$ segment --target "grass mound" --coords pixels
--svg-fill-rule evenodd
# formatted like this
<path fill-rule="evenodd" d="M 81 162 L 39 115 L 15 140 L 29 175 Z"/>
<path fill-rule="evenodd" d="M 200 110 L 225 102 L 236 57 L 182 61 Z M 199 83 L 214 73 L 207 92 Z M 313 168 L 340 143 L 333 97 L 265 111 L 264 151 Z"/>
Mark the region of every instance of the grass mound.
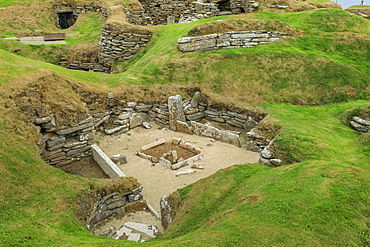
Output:
<path fill-rule="evenodd" d="M 215 33 L 223 33 L 233 31 L 245 31 L 264 30 L 273 32 L 274 31 L 278 31 L 288 33 L 292 35 L 298 35 L 299 31 L 293 28 L 282 21 L 250 19 L 251 20 L 228 20 L 212 22 L 205 23 L 197 26 L 189 30 L 187 36 L 198 36 L 210 34 Z"/>

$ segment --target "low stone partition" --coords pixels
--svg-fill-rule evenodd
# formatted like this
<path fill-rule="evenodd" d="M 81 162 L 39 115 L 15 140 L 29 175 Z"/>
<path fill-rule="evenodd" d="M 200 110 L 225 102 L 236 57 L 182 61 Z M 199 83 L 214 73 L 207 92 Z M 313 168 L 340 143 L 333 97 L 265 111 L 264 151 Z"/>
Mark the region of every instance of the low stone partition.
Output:
<path fill-rule="evenodd" d="M 93 158 L 99 165 L 106 174 L 111 178 L 120 177 L 124 177 L 126 176 L 113 162 L 96 144 L 92 144 L 94 145 L 91 145 L 91 150 Z"/>
<path fill-rule="evenodd" d="M 167 169 L 171 169 L 176 170 L 184 166 L 190 165 L 199 160 L 204 156 L 201 149 L 190 143 L 184 141 L 179 138 L 173 138 L 171 142 L 174 146 L 177 146 L 190 151 L 190 152 L 194 152 L 195 155 L 191 157 L 183 160 L 174 149 L 164 154 L 163 157 L 157 158 L 145 153 L 146 150 L 155 148 L 166 143 L 165 140 L 161 139 L 155 142 L 149 144 L 141 148 L 143 151 L 135 153 L 140 157 L 149 160 L 154 163 L 158 163 Z"/>
<path fill-rule="evenodd" d="M 370 121 L 365 120 L 359 117 L 353 117 L 353 121 L 350 121 L 350 125 L 356 130 L 363 133 L 367 133 L 370 132 Z"/>
<path fill-rule="evenodd" d="M 223 33 L 219 33 L 200 36 L 190 37 L 185 37 L 178 39 L 178 45 L 179 49 L 183 52 L 204 51 L 217 50 L 221 48 L 223 49 L 242 48 L 247 48 L 266 43 L 273 42 L 280 39 L 280 38 L 289 36 L 289 34 L 280 32 L 270 32 L 261 30 L 259 31 L 235 31 Z"/>
<path fill-rule="evenodd" d="M 201 136 L 209 137 L 219 141 L 227 143 L 240 147 L 240 143 L 239 134 L 230 132 L 230 131 L 225 130 L 221 130 L 209 125 L 200 123 L 191 120 L 189 125 L 192 130 L 194 134 Z"/>

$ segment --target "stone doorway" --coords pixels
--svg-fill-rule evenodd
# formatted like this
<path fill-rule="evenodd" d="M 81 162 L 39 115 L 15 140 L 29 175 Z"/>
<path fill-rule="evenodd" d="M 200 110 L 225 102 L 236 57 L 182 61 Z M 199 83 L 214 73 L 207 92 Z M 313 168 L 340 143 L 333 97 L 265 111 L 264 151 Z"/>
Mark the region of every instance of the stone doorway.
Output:
<path fill-rule="evenodd" d="M 218 7 L 218 9 L 222 12 L 230 12 L 231 10 L 231 5 L 230 0 L 223 0 L 218 2 L 217 1 Z"/>
<path fill-rule="evenodd" d="M 59 25 L 60 28 L 62 29 L 66 29 L 72 26 L 76 21 L 76 20 L 73 15 L 73 12 L 64 12 L 62 13 L 58 13 Z"/>

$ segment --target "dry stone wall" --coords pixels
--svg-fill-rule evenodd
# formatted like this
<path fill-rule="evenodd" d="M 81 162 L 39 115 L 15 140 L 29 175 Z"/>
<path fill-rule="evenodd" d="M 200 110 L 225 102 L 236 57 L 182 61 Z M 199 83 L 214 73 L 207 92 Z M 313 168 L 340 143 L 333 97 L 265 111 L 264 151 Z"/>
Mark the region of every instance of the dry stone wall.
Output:
<path fill-rule="evenodd" d="M 129 8 L 126 14 L 128 22 L 135 25 L 162 25 L 178 23 L 184 23 L 206 18 L 223 15 L 227 15 L 254 12 L 259 6 L 258 2 L 252 1 L 238 0 L 216 1 L 189 1 L 185 0 L 181 1 L 163 0 L 141 0 L 137 8 Z"/>
<path fill-rule="evenodd" d="M 94 72 L 109 73 L 111 69 L 111 67 L 109 66 L 105 66 L 102 64 L 98 62 L 94 62 L 90 61 L 86 62 L 80 61 L 75 61 L 69 62 L 65 60 L 63 60 L 60 62 L 60 66 L 70 69 L 78 70 L 82 70 L 87 71 Z"/>
<path fill-rule="evenodd" d="M 258 31 L 235 31 L 223 33 L 205 35 L 201 36 L 191 37 L 185 37 L 178 39 L 178 44 L 179 48 L 182 52 L 205 51 L 222 49 L 243 48 L 247 48 L 252 47 L 258 45 L 276 41 L 283 37 L 289 36 L 289 34 L 280 32 L 270 32 L 263 30 Z"/>
<path fill-rule="evenodd" d="M 114 61 L 122 61 L 130 59 L 133 55 L 137 53 L 141 48 L 145 46 L 151 37 L 151 33 L 146 30 L 138 30 L 124 31 L 116 30 L 109 25 L 102 28 L 101 35 L 99 45 L 99 51 L 98 55 L 99 61 L 103 66 L 110 68 Z"/>
<path fill-rule="evenodd" d="M 126 212 L 135 211 L 141 211 L 147 209 L 147 203 L 143 200 L 143 196 L 142 191 L 143 187 L 140 186 L 127 193 L 123 193 L 115 192 L 105 196 L 99 200 L 95 202 L 94 207 L 89 217 L 87 225 L 90 230 L 93 230 L 110 217 L 116 215 L 122 215 Z"/>
<path fill-rule="evenodd" d="M 80 160 L 82 157 L 91 156 L 91 147 L 94 143 L 95 133 L 99 131 L 108 135 L 117 135 L 128 131 L 133 128 L 141 126 L 145 128 L 151 128 L 147 121 L 154 121 L 159 125 L 165 127 L 170 128 L 171 110 L 168 103 L 162 104 L 148 104 L 132 102 L 126 102 L 128 104 L 116 107 L 114 111 L 102 112 L 92 109 L 90 110 L 89 117 L 78 123 L 67 126 L 61 126 L 56 124 L 53 116 L 35 119 L 34 122 L 41 134 L 39 145 L 41 157 L 50 165 L 61 166 Z M 271 141 L 253 132 L 253 130 L 266 115 L 255 112 L 250 112 L 242 114 L 226 110 L 218 110 L 200 102 L 198 92 L 193 98 L 183 101 L 177 101 L 177 106 L 185 118 L 182 122 L 176 118 L 175 124 L 177 131 L 204 136 L 235 145 L 252 151 L 261 152 Z M 240 141 L 240 133 L 242 132 L 218 129 L 209 124 L 199 123 L 202 121 L 213 121 L 229 125 L 240 129 L 247 132 L 247 143 L 243 145 Z"/>

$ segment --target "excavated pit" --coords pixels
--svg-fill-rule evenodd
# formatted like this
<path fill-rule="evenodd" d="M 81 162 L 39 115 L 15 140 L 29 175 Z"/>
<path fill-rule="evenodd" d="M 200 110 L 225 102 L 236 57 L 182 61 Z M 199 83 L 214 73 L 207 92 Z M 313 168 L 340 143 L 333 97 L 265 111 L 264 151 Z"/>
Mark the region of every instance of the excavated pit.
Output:
<path fill-rule="evenodd" d="M 178 189 L 186 186 L 211 175 L 220 170 L 237 164 L 258 163 L 260 157 L 260 153 L 246 150 L 233 145 L 213 140 L 212 138 L 205 137 L 172 131 L 155 124 L 151 123 L 154 127 L 150 129 L 139 127 L 122 134 L 113 136 L 109 136 L 101 134 L 97 136 L 97 140 L 101 149 L 110 157 L 117 154 L 124 154 L 127 159 L 127 164 L 117 165 L 127 176 L 138 178 L 139 183 L 143 185 L 143 192 L 145 200 L 158 212 L 160 211 L 159 204 L 160 198 L 165 195 L 169 195 Z M 164 168 L 161 164 L 154 163 L 150 160 L 142 158 L 136 154 L 142 147 L 159 139 L 171 140 L 175 137 L 194 145 L 201 149 L 203 154 L 203 158 L 193 163 L 204 167 L 204 169 L 193 169 L 197 171 L 191 174 L 176 177 L 176 173 L 191 168 L 192 164 L 184 166 L 176 170 Z M 161 155 L 172 148 L 172 144 L 167 143 L 167 145 L 161 145 L 151 150 L 150 154 L 163 156 Z M 189 152 L 184 152 L 190 155 L 194 155 L 197 153 Z"/>
<path fill-rule="evenodd" d="M 83 177 L 102 179 L 110 178 L 109 177 L 101 168 L 95 160 L 91 157 L 85 157 L 78 161 L 62 166 L 56 166 L 54 167 L 58 168 L 67 173 Z"/>

